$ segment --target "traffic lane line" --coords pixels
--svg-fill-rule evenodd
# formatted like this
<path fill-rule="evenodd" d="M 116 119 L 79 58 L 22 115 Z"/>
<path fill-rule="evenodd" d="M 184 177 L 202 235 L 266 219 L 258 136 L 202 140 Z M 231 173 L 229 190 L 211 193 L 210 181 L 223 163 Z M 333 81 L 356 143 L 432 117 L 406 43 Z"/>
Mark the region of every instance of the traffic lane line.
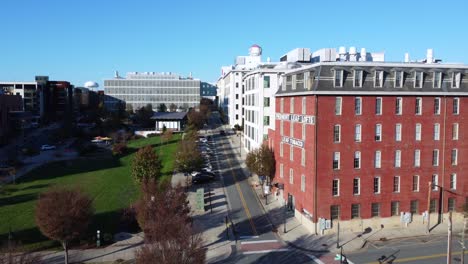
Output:
<path fill-rule="evenodd" d="M 257 240 L 253 241 L 242 241 L 241 244 L 254 244 L 263 243 L 267 243 L 280 242 L 277 240 Z"/>
<path fill-rule="evenodd" d="M 447 256 L 447 253 L 441 253 L 437 254 L 422 256 L 413 257 L 403 258 L 392 260 L 391 264 L 392 263 L 401 263 L 415 261 L 420 260 L 424 260 L 436 258 L 445 257 Z M 457 252 L 452 252 L 452 256 L 460 255 L 463 252 L 459 251 Z M 382 262 L 368 262 L 365 264 L 379 264 Z"/>
<path fill-rule="evenodd" d="M 275 252 L 282 252 L 291 251 L 291 249 L 285 248 L 281 248 L 279 249 L 275 249 L 261 250 L 253 251 L 249 251 L 241 252 L 244 254 L 261 254 Z"/>

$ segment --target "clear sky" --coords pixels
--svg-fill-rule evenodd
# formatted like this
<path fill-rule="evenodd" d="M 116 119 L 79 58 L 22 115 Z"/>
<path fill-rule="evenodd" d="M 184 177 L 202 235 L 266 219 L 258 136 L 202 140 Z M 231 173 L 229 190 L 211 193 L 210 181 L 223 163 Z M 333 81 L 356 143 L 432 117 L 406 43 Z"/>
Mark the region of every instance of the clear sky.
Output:
<path fill-rule="evenodd" d="M 102 87 L 103 79 L 112 77 L 115 69 L 123 75 L 129 71 L 175 72 L 185 76 L 192 72 L 194 77 L 213 83 L 219 76 L 221 66 L 232 64 L 237 55 L 247 55 L 249 47 L 255 43 L 262 46 L 264 61 L 268 56 L 275 62 L 286 52 L 297 47 L 307 47 L 313 50 L 326 47 L 353 46 L 373 52 L 386 51 L 386 61 L 403 61 L 405 52 L 409 52 L 411 59 L 425 58 L 426 48 L 433 48 L 435 57 L 447 62 L 460 62 L 468 64 L 468 0 L 422 1 L 399 0 L 385 1 L 374 0 L 364 1 L 318 1 L 306 0 L 270 1 L 240 0 L 233 1 L 205 0 L 0 0 L 0 81 L 33 81 L 35 75 L 49 75 L 52 80 L 67 80 L 78 86 L 89 80 L 97 81 Z"/>

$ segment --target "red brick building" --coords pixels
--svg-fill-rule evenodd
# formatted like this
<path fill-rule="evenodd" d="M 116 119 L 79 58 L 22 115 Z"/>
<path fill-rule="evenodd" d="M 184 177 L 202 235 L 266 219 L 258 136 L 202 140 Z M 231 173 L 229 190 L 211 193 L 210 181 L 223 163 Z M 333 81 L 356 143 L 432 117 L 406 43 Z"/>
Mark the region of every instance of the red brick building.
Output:
<path fill-rule="evenodd" d="M 467 159 L 468 103 L 468 66 L 433 63 L 347 62 L 321 62 L 283 75 L 283 83 L 276 96 L 276 131 L 270 131 L 269 143 L 274 146 L 277 167 L 275 181 L 285 184 L 281 195 L 307 227 L 316 232 L 321 228 L 316 225 L 320 218 L 335 221 L 343 221 L 344 226 L 357 230 L 383 223 L 400 226 L 405 212 L 413 224 L 422 224 L 424 212 L 430 207 L 431 221 L 449 211 L 460 211 L 468 196 L 468 181 L 463 173 L 468 167 Z"/>

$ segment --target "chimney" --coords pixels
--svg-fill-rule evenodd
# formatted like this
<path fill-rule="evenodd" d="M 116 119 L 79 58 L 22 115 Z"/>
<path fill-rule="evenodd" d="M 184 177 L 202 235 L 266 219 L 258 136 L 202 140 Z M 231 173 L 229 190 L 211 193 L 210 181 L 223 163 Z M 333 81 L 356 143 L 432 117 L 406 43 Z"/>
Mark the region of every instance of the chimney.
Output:
<path fill-rule="evenodd" d="M 433 63 L 434 61 L 433 53 L 433 49 L 427 49 L 427 52 L 426 63 Z"/>

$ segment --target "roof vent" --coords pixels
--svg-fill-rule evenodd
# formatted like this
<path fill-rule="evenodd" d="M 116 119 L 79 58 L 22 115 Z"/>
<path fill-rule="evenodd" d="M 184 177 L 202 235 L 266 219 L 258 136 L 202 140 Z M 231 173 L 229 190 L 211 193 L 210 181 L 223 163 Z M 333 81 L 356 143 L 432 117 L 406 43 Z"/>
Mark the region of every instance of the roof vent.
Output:
<path fill-rule="evenodd" d="M 405 63 L 409 63 L 410 62 L 410 58 L 409 53 L 405 53 L 404 61 Z"/>
<path fill-rule="evenodd" d="M 433 49 L 427 49 L 426 63 L 432 63 L 434 62 Z"/>

